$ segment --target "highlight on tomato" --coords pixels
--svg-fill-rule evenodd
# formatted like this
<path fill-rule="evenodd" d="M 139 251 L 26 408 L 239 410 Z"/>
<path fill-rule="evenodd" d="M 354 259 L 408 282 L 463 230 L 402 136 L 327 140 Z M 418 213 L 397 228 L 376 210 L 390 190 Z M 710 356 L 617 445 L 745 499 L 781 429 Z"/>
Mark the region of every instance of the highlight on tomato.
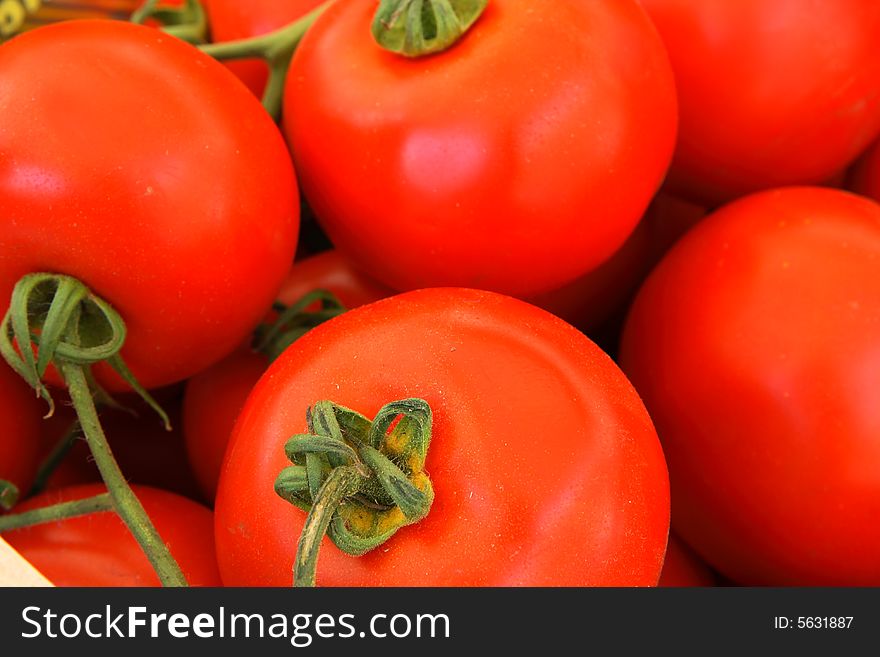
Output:
<path fill-rule="evenodd" d="M 819 188 L 787 188 L 751 195 L 721 208 L 690 231 L 650 275 L 632 307 L 623 336 L 620 361 L 650 411 L 662 441 L 670 472 L 673 527 L 713 568 L 732 581 L 746 585 L 877 586 L 880 582 L 880 527 L 874 520 L 880 512 L 880 452 L 876 436 L 880 421 L 880 357 L 877 328 L 880 311 L 880 204 L 842 191 Z"/>
<path fill-rule="evenodd" d="M 458 40 L 440 53 L 427 40 L 435 3 L 384 2 L 374 23 L 375 0 L 351 0 L 330 5 L 308 30 L 295 52 L 284 91 L 283 124 L 307 199 L 334 245 L 372 276 L 396 290 L 441 286 L 466 286 L 528 296 L 558 288 L 606 262 L 632 232 L 665 175 L 674 146 L 677 118 L 674 83 L 666 52 L 649 19 L 634 0 L 535 3 L 530 0 L 495 0 L 471 4 L 484 9 Z M 408 44 L 425 45 L 405 54 L 387 51 Z"/>
<path fill-rule="evenodd" d="M 65 21 L 23 33 L 0 47 L 0 94 L 6 107 L 0 139 L 0 192 L 5 202 L 0 224 L 0 306 L 4 314 L 0 331 L 0 355 L 47 401 L 51 414 L 53 398 L 46 382 L 65 386 L 117 510 L 156 565 L 163 583 L 183 585 L 186 581 L 112 457 L 94 405 L 112 391 L 133 389 L 164 416 L 146 389 L 182 380 L 235 350 L 267 311 L 295 253 L 299 219 L 298 187 L 284 138 L 260 104 L 222 65 L 180 40 L 146 27 L 115 21 Z"/>
<path fill-rule="evenodd" d="M 185 378 L 232 351 L 261 319 L 289 268 L 296 245 L 298 210 L 296 182 L 284 141 L 264 111 L 222 66 L 185 44 L 149 29 L 115 21 L 69 21 L 34 30 L 15 38 L 0 49 L 0 91 L 9 104 L 0 141 L 0 189 L 5 200 L 0 227 L 0 250 L 7 255 L 0 263 L 0 297 L 5 308 L 15 283 L 25 274 L 44 271 L 76 277 L 115 307 L 127 325 L 124 358 L 141 384 L 149 388 Z"/>
<path fill-rule="evenodd" d="M 289 585 L 295 562 L 297 585 L 344 586 L 502 586 L 569 585 L 656 586 L 668 537 L 668 481 L 664 459 L 652 423 L 635 391 L 614 363 L 580 332 L 558 318 L 527 303 L 489 292 L 459 289 L 426 289 L 384 299 L 345 313 L 309 331 L 286 350 L 258 382 L 237 421 L 221 475 L 215 509 L 218 558 L 225 585 Z"/>

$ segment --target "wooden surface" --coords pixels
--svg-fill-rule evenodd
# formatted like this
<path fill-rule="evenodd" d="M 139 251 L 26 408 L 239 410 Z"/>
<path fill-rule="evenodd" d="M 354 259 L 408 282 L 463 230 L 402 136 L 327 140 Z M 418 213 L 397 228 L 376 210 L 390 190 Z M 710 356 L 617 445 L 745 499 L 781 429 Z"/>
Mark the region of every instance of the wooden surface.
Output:
<path fill-rule="evenodd" d="M 0 586 L 37 587 L 46 587 L 53 585 L 13 549 L 7 542 L 0 537 Z"/>

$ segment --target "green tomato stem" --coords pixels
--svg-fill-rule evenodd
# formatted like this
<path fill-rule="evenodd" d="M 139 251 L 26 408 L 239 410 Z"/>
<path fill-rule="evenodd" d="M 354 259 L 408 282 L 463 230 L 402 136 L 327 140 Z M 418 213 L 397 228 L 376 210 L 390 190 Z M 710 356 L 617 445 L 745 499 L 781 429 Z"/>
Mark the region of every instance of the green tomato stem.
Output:
<path fill-rule="evenodd" d="M 199 46 L 202 51 L 218 60 L 256 58 L 263 59 L 269 66 L 269 77 L 262 101 L 268 113 L 277 121 L 280 117 L 285 81 L 294 52 L 307 31 L 317 19 L 335 0 L 328 0 L 301 18 L 268 34 L 247 39 Z"/>
<path fill-rule="evenodd" d="M 432 485 L 423 468 L 431 433 L 432 417 L 430 406 L 422 399 L 406 399 L 384 405 L 372 421 L 358 413 L 327 400 L 316 402 L 307 412 L 308 434 L 295 435 L 285 443 L 285 454 L 294 465 L 283 470 L 276 479 L 274 487 L 278 496 L 308 513 L 299 541 L 294 563 L 294 587 L 315 586 L 318 554 L 323 536 L 327 534 L 338 548 L 353 556 L 363 555 L 386 542 L 402 527 L 419 522 L 429 513 L 434 497 Z"/>
<path fill-rule="evenodd" d="M 126 481 L 111 451 L 100 423 L 87 380 L 81 365 L 70 363 L 61 363 L 61 370 L 80 424 L 98 468 L 111 496 L 114 508 L 139 544 L 155 570 L 163 586 L 187 586 L 186 580 L 179 566 L 158 533 L 142 505 Z"/>
<path fill-rule="evenodd" d="M 364 478 L 355 467 L 346 466 L 334 469 L 324 482 L 313 501 L 300 537 L 294 564 L 294 587 L 315 587 L 317 563 L 321 543 L 334 516 L 343 500 L 358 492 Z"/>
<path fill-rule="evenodd" d="M 40 466 L 29 494 L 31 496 L 38 494 L 44 490 L 51 476 L 69 452 L 75 443 L 76 439 L 82 432 L 78 421 L 74 420 L 63 436 L 56 444 Z"/>
<path fill-rule="evenodd" d="M 98 418 L 90 367 L 96 363 L 106 362 L 167 421 L 167 417 L 152 398 L 134 378 L 119 354 L 125 342 L 126 328 L 121 316 L 105 301 L 96 296 L 81 282 L 69 276 L 47 273 L 25 275 L 15 286 L 9 308 L 0 326 L 0 355 L 42 396 L 52 405 L 51 396 L 42 379 L 49 364 L 53 364 L 64 380 L 83 432 L 116 511 L 138 542 L 157 573 L 162 584 L 168 586 L 186 586 L 186 581 L 178 565 L 159 535 L 138 499 L 127 483 L 111 451 Z"/>
<path fill-rule="evenodd" d="M 79 517 L 96 513 L 114 511 L 114 505 L 111 495 L 106 492 L 98 495 L 84 499 L 61 503 L 21 513 L 0 516 L 0 533 L 23 528 Z"/>
<path fill-rule="evenodd" d="M 159 0 L 147 0 L 130 16 L 130 21 L 137 24 L 142 24 L 151 19 L 159 22 L 162 26 L 162 31 L 170 35 L 192 44 L 201 44 L 207 42 L 208 29 L 207 16 L 199 0 L 186 0 L 184 7 L 169 7 L 159 6 Z"/>
<path fill-rule="evenodd" d="M 288 307 L 276 302 L 274 309 L 279 315 L 272 324 L 265 324 L 258 327 L 253 343 L 254 350 L 266 356 L 270 362 L 275 360 L 290 344 L 313 328 L 345 312 L 346 308 L 336 296 L 328 291 L 319 289 L 306 294 Z M 311 311 L 307 309 L 315 303 L 320 303 L 320 309 Z"/>
<path fill-rule="evenodd" d="M 372 25 L 372 34 L 377 43 L 386 50 L 411 58 L 426 56 L 446 50 L 458 42 L 484 12 L 489 0 L 381 0 Z"/>
<path fill-rule="evenodd" d="M 20 496 L 20 492 L 17 486 L 11 482 L 0 478 L 0 510 L 5 510 L 7 511 L 13 508 L 18 501 Z"/>

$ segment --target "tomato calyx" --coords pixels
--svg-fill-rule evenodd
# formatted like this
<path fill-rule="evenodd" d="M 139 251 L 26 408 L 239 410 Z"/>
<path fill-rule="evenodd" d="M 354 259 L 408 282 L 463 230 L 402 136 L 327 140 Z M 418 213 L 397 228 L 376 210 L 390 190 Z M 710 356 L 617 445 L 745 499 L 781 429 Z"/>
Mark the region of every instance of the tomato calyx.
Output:
<path fill-rule="evenodd" d="M 106 301 L 95 295 L 80 281 L 72 277 L 48 273 L 36 273 L 24 276 L 14 287 L 9 309 L 0 326 L 0 353 L 9 364 L 49 405 L 48 418 L 54 413 L 54 402 L 48 388 L 42 380 L 49 365 L 54 362 L 63 373 L 64 364 L 83 367 L 90 387 L 101 401 L 116 405 L 90 374 L 91 365 L 101 362 L 107 362 L 146 403 L 158 413 L 167 429 L 171 427 L 167 414 L 133 376 L 119 353 L 126 339 L 126 326 L 120 315 Z M 30 346 L 33 341 L 37 346 L 37 355 Z"/>
<path fill-rule="evenodd" d="M 285 443 L 285 454 L 294 465 L 284 469 L 275 480 L 275 491 L 280 497 L 308 513 L 299 541 L 294 563 L 294 586 L 303 587 L 315 586 L 318 554 L 323 536 L 327 535 L 339 549 L 353 556 L 361 556 L 383 544 L 403 527 L 420 521 L 429 513 L 434 497 L 433 487 L 424 467 L 431 436 L 432 414 L 430 406 L 423 399 L 407 399 L 385 404 L 372 421 L 355 411 L 326 400 L 318 402 L 307 410 L 308 434 L 295 435 Z"/>
<path fill-rule="evenodd" d="M 451 47 L 470 29 L 486 8 L 489 0 L 382 0 L 373 20 L 372 31 L 374 39 L 384 49 L 412 58 L 438 53 Z"/>
<path fill-rule="evenodd" d="M 160 23 L 164 32 L 192 44 L 200 44 L 207 41 L 208 31 L 208 26 L 206 14 L 199 0 L 186 0 L 182 7 L 169 7 L 160 5 L 160 0 L 147 0 L 130 16 L 130 22 L 138 24 L 144 24 L 148 21 L 155 21 Z"/>
<path fill-rule="evenodd" d="M 200 50 L 219 61 L 241 59 L 257 58 L 265 60 L 269 67 L 269 76 L 263 96 L 262 103 L 266 110 L 275 120 L 279 119 L 286 76 L 294 53 L 306 32 L 317 19 L 335 0 L 327 0 L 305 16 L 279 29 L 262 36 L 228 42 L 200 45 Z"/>
<path fill-rule="evenodd" d="M 41 7 L 41 0 L 13 0 L 0 3 L 0 41 L 10 38 L 18 33 L 25 24 L 28 14 L 32 14 L 38 11 Z"/>
<path fill-rule="evenodd" d="M 115 404 L 109 394 L 98 385 L 91 373 L 91 366 L 105 361 L 160 415 L 167 429 L 171 427 L 168 417 L 146 390 L 137 382 L 120 355 L 126 336 L 125 322 L 114 308 L 74 277 L 49 273 L 36 273 L 23 276 L 14 287 L 9 308 L 0 326 L 0 355 L 49 405 L 49 416 L 54 408 L 52 397 L 42 379 L 49 365 L 54 364 L 66 386 L 81 428 L 113 503 L 113 508 L 128 527 L 155 569 L 160 580 L 165 586 L 186 586 L 186 579 L 123 475 L 111 451 L 97 414 L 96 401 Z"/>
<path fill-rule="evenodd" d="M 13 508 L 18 501 L 20 494 L 18 487 L 13 483 L 3 479 L 0 479 L 0 510 L 4 510 L 7 511 Z"/>
<path fill-rule="evenodd" d="M 263 324 L 256 330 L 252 348 L 267 357 L 271 363 L 290 345 L 313 328 L 347 311 L 345 305 L 330 291 L 318 289 L 308 293 L 289 306 L 276 302 L 273 306 L 274 312 L 278 313 L 277 319 L 271 324 Z M 319 308 L 309 309 L 318 304 Z"/>

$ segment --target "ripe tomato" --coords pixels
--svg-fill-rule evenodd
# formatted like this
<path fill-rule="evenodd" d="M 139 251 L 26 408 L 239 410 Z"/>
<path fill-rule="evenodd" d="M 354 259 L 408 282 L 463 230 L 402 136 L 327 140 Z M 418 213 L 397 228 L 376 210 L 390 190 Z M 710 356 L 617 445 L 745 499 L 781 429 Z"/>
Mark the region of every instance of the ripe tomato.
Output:
<path fill-rule="evenodd" d="M 333 4 L 308 32 L 294 56 L 285 91 L 283 123 L 308 200 L 332 242 L 371 275 L 397 290 L 449 285 L 492 289 L 525 297 L 562 286 L 605 262 L 631 233 L 665 174 L 674 144 L 677 115 L 673 80 L 665 50 L 646 16 L 633 0 L 563 1 L 537 7 L 532 0 L 493 0 L 465 37 L 447 51 L 414 60 L 386 52 L 373 41 L 369 27 L 377 4 L 372 0 L 352 0 Z"/>
<path fill-rule="evenodd" d="M 321 4 L 325 0 L 249 0 L 246 4 L 236 0 L 202 0 L 209 22 L 212 42 L 219 43 L 262 35 L 282 27 L 303 16 Z M 261 60 L 232 60 L 225 64 L 256 96 L 261 97 L 268 77 L 268 66 Z"/>
<path fill-rule="evenodd" d="M 40 445 L 39 434 L 42 410 L 32 391 L 5 362 L 0 361 L 0 478 L 15 485 L 22 497 L 26 494 L 31 485 L 38 466 Z"/>
<path fill-rule="evenodd" d="M 146 557 L 119 517 L 111 511 L 6 532 L 3 537 L 52 582 L 59 586 L 159 586 L 159 581 Z M 167 492 L 143 486 L 133 486 L 134 490 L 192 586 L 220 586 L 212 529 L 213 516 L 210 510 L 186 498 Z M 46 492 L 21 504 L 15 511 L 25 511 L 62 502 L 86 498 L 102 493 L 105 489 L 99 483 Z"/>
<path fill-rule="evenodd" d="M 680 107 L 680 133 L 670 178 L 674 191 L 690 194 L 710 203 L 728 200 L 749 192 L 782 185 L 823 183 L 845 168 L 880 131 L 880 3 L 871 0 L 695 0 L 639 0 L 652 17 L 668 49 L 676 77 Z"/>
<path fill-rule="evenodd" d="M 328 399 L 372 417 L 386 402 L 412 397 L 424 398 L 433 410 L 433 432 L 425 466 L 434 487 L 434 504 L 425 520 L 402 529 L 378 549 L 358 558 L 346 555 L 325 539 L 318 566 L 318 585 L 388 586 L 437 585 L 656 585 L 669 530 L 667 474 L 658 440 L 639 398 L 614 363 L 585 336 L 561 320 L 529 304 L 489 292 L 455 289 L 426 289 L 389 298 L 346 313 L 312 330 L 284 352 L 257 384 L 237 423 L 221 476 L 216 505 L 218 559 L 226 585 L 290 585 L 293 559 L 305 514 L 273 493 L 274 479 L 288 463 L 283 447 L 288 438 L 306 429 L 306 409 L 317 401 Z"/>
<path fill-rule="evenodd" d="M 688 233 L 651 274 L 632 307 L 623 338 L 621 361 L 655 420 L 669 464 L 675 530 L 717 570 L 738 583 L 753 585 L 880 585 L 880 526 L 874 521 L 880 513 L 880 289 L 880 205 L 841 191 L 817 188 L 788 188 L 753 195 L 724 207 Z"/>
<path fill-rule="evenodd" d="M 296 245 L 299 209 L 295 178 L 282 136 L 258 102 L 222 66 L 185 43 L 148 28 L 115 21 L 68 21 L 33 30 L 0 46 L 0 93 L 5 107 L 0 139 L 0 195 L 4 199 L 0 227 L 0 310 L 5 311 L 14 283 L 26 273 L 45 271 L 76 276 L 119 311 L 129 327 L 123 355 L 139 380 L 148 388 L 183 379 L 232 351 L 259 322 L 289 268 Z"/>
<path fill-rule="evenodd" d="M 357 268 L 339 252 L 330 250 L 304 259 L 295 263 L 280 288 L 277 297 L 282 304 L 291 305 L 317 289 L 327 290 L 336 296 L 346 308 L 351 309 L 392 295 L 393 291 L 379 283 Z"/>
<path fill-rule="evenodd" d="M 200 488 L 206 499 L 213 501 L 224 455 L 236 419 L 253 387 L 271 363 L 267 356 L 251 349 L 249 345 L 241 348 L 226 358 L 191 378 L 187 383 L 183 413 L 186 448 Z M 297 263 L 293 266 L 278 295 L 278 300 L 287 305 L 293 304 L 312 291 L 319 289 L 330 291 L 349 309 L 389 296 L 394 293 L 353 268 L 337 251 L 328 251 Z"/>
<path fill-rule="evenodd" d="M 663 587 L 703 587 L 714 586 L 718 583 L 713 573 L 692 550 L 673 534 L 670 534 L 666 555 L 658 586 Z"/>

